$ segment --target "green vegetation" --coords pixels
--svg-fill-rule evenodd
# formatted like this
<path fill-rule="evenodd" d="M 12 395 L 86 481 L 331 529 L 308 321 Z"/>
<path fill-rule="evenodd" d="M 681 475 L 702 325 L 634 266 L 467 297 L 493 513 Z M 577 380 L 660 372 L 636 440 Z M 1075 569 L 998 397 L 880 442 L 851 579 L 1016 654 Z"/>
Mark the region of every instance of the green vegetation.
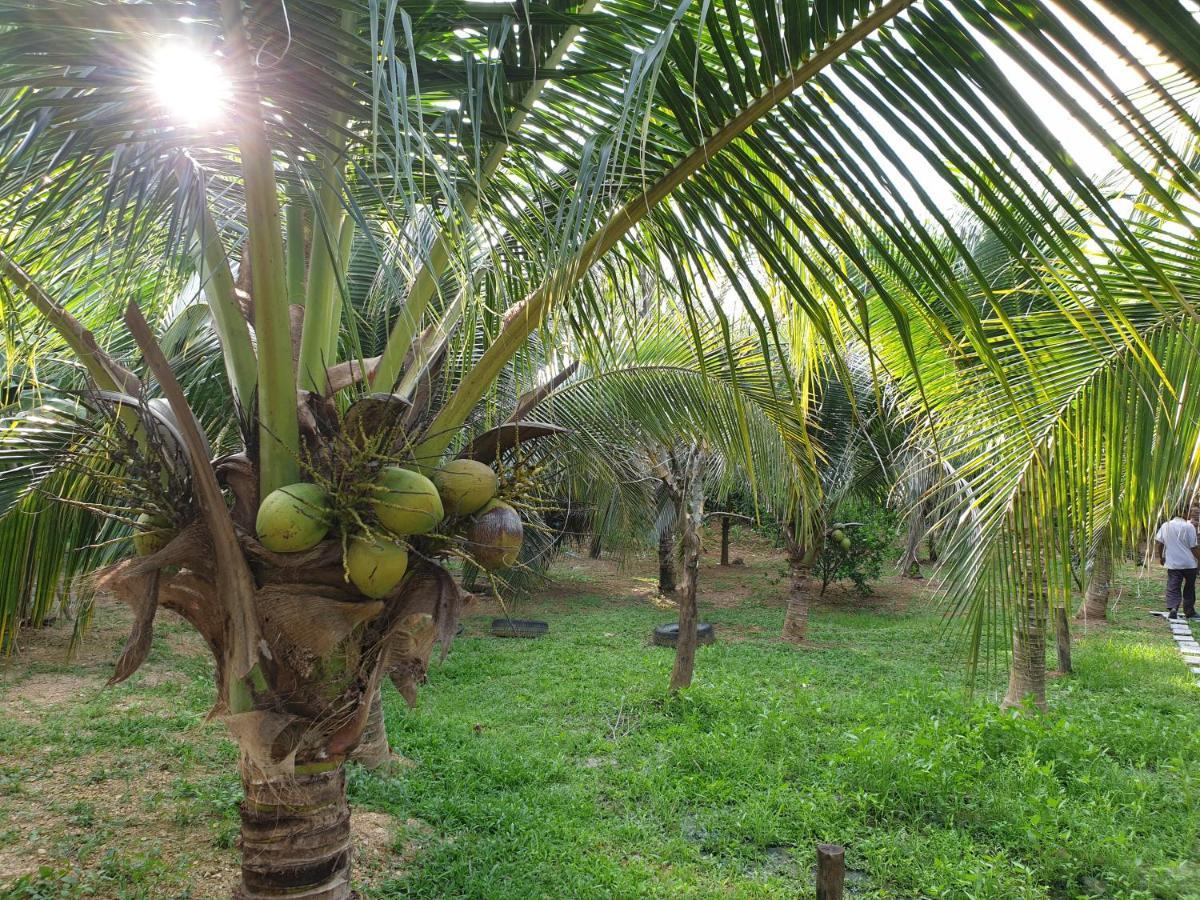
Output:
<path fill-rule="evenodd" d="M 619 574 L 609 562 L 566 561 L 555 572 L 561 585 L 521 608 L 552 623 L 547 639 L 504 642 L 484 635 L 494 608 L 479 609 L 411 713 L 391 688 L 384 696 L 394 748 L 415 764 L 382 776 L 352 769 L 350 792 L 354 809 L 391 815 L 384 860 L 355 866 L 368 897 L 810 897 L 812 844 L 822 839 L 846 843 L 850 897 L 1181 898 L 1198 896 L 1200 713 L 1188 674 L 1160 623 L 1143 615 L 1158 600 L 1158 579 L 1125 576 L 1111 625 L 1077 636 L 1074 677 L 1050 681 L 1050 715 L 1012 718 L 994 708 L 1003 673 L 986 674 L 971 697 L 958 648 L 933 639 L 942 622 L 935 606 L 900 579 L 884 579 L 872 600 L 814 609 L 808 649 L 799 652 L 778 640 L 784 570 L 779 556 L 751 553 L 745 570 L 704 567 L 700 614 L 717 625 L 719 642 L 700 651 L 694 687 L 672 700 L 665 693 L 672 653 L 648 646 L 649 629 L 670 616 L 636 597 L 652 565 L 643 559 Z M 201 724 L 211 699 L 210 662 L 180 625 L 166 622 L 145 669 L 128 684 L 102 692 L 98 680 L 121 643 L 119 624 L 96 635 L 100 646 L 71 668 L 36 651 L 7 670 L 0 727 L 0 816 L 6 823 L 0 863 L 44 858 L 44 871 L 3 885 L 12 897 L 134 896 L 226 896 L 235 871 L 240 786 L 231 764 L 236 752 L 220 726 Z M 56 677 L 74 686 L 74 695 L 54 702 L 15 699 Z"/>
<path fill-rule="evenodd" d="M 898 535 L 897 516 L 894 511 L 880 505 L 863 503 L 840 505 L 833 521 L 848 524 L 845 529 L 837 528 L 833 530 L 817 555 L 813 567 L 814 574 L 821 583 L 821 594 L 825 593 L 832 584 L 844 580 L 850 581 L 861 596 L 872 594 L 871 584 L 880 578 L 886 565 L 892 564 Z"/>

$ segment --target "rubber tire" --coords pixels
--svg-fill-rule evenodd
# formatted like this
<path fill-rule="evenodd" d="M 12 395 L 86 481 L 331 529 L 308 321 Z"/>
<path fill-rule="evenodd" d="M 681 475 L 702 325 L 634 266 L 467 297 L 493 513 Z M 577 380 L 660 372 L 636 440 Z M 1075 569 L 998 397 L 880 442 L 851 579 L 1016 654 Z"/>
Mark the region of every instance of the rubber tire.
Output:
<path fill-rule="evenodd" d="M 550 629 L 547 622 L 535 620 L 526 620 L 502 618 L 492 619 L 491 628 L 492 636 L 519 638 L 538 638 L 546 635 Z"/>
<path fill-rule="evenodd" d="M 653 632 L 652 641 L 655 646 L 676 647 L 679 633 L 679 623 L 668 623 L 658 626 Z M 715 642 L 715 633 L 712 623 L 699 623 L 697 627 L 697 645 L 707 645 Z"/>

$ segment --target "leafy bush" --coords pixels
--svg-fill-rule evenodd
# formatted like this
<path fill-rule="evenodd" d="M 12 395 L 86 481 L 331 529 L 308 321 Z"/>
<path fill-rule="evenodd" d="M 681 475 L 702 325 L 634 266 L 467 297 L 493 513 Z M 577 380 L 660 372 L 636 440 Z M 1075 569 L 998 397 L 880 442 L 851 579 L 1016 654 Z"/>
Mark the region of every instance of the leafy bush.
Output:
<path fill-rule="evenodd" d="M 892 510 L 878 505 L 862 506 L 845 504 L 838 508 L 834 522 L 853 523 L 841 529 L 850 541 L 850 549 L 844 549 L 842 545 L 828 536 L 814 563 L 813 571 L 821 581 L 822 596 L 830 584 L 843 580 L 851 581 L 861 596 L 872 594 L 870 584 L 881 576 L 885 559 L 893 550 L 898 534 L 898 515 Z"/>

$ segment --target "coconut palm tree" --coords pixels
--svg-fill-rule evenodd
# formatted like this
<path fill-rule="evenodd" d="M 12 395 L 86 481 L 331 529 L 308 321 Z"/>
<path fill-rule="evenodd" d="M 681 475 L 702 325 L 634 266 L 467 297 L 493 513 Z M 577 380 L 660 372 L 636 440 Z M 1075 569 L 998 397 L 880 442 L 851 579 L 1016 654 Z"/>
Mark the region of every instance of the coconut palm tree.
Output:
<path fill-rule="evenodd" d="M 658 538 L 661 590 L 668 587 L 680 607 L 680 632 L 670 686 L 673 692 L 690 685 L 694 671 L 699 567 L 705 500 L 741 489 L 750 492 L 764 517 L 785 515 L 792 498 L 816 491 L 815 480 L 796 464 L 807 436 L 787 392 L 779 389 L 776 366 L 766 357 L 753 333 L 723 335 L 712 325 L 702 330 L 698 347 L 678 312 L 667 310 L 661 318 L 638 317 L 636 329 L 605 346 L 601 362 L 585 364 L 545 392 L 528 413 L 569 430 L 569 451 L 562 460 L 573 481 L 567 492 L 584 507 L 602 513 L 593 519 L 592 529 L 606 528 L 620 536 L 638 533 Z M 675 586 L 675 529 L 679 531 L 684 581 Z"/>
<path fill-rule="evenodd" d="M 243 750 L 243 896 L 349 896 L 351 871 L 343 762 L 361 738 L 378 681 L 389 674 L 411 696 L 439 633 L 448 642 L 461 597 L 444 564 L 449 556 L 507 562 L 520 521 L 512 507 L 492 508 L 487 537 L 463 511 L 464 483 L 441 479 L 448 519 L 399 542 L 384 522 L 415 493 L 434 503 L 423 482 L 379 483 L 387 468 L 431 475 L 454 459 L 480 456 L 496 465 L 521 429 L 495 431 L 496 398 L 539 330 L 551 324 L 603 344 L 613 313 L 608 287 L 644 265 L 674 282 L 687 307 L 699 308 L 712 272 L 725 273 L 767 348 L 783 339 L 765 298 L 779 284 L 819 338 L 835 347 L 844 328 L 873 343 L 865 305 L 878 297 L 910 368 L 920 372 L 913 318 L 951 324 L 1003 386 L 1015 341 L 991 328 L 1003 305 L 927 190 L 934 181 L 971 204 L 981 223 L 1033 259 L 1056 254 L 1070 269 L 1066 301 L 1112 327 L 1076 333 L 1128 345 L 1123 293 L 1105 287 L 1113 272 L 1155 297 L 1171 294 L 1172 278 L 1004 73 L 1019 68 L 1105 141 L 1118 162 L 1180 220 L 1196 179 L 1161 129 L 1196 127 L 1181 104 L 1200 72 L 1200 24 L 1176 1 L 1039 4 L 994 0 L 692 4 L 546 3 L 155 2 L 68 0 L 48 6 L 0 0 L 0 256 L 12 397 L 25 406 L 70 393 L 83 409 L 50 417 L 64 441 L 35 490 L 82 502 L 126 534 L 136 522 L 142 555 L 101 569 L 96 581 L 134 606 L 136 623 L 116 673 L 123 678 L 144 658 L 158 606 L 180 613 L 203 634 L 217 662 L 217 706 Z M 199 274 L 235 417 L 206 426 L 164 348 L 164 308 L 190 275 Z M 374 249 L 381 346 L 369 356 L 347 301 L 356 240 Z M 1114 30 L 1119 19 L 1138 29 L 1170 62 L 1170 75 L 1151 72 Z M 13 536 L 12 552 L 62 554 L 96 534 Z M 75 563 L 3 584 L 15 592 L 48 591 L 77 569 Z M 1099 46 L 1143 77 L 1138 91 L 1121 91 Z M 470 353 L 448 359 L 442 336 L 455 327 L 471 335 Z M 1058 291 L 1062 273 L 1030 266 L 1031 290 Z M 521 506 L 528 478 L 508 471 L 504 497 Z M 375 579 L 398 570 L 402 551 L 413 564 L 389 593 Z M 204 82 L 229 86 L 223 111 L 214 90 L 178 99 Z"/>
<path fill-rule="evenodd" d="M 1200 465 L 1197 399 L 1185 387 L 1196 374 L 1194 299 L 1198 295 L 1193 262 L 1199 249 L 1194 232 L 1177 233 L 1177 220 L 1162 204 L 1142 195 L 1139 214 L 1129 219 L 1153 262 L 1125 257 L 1106 266 L 1105 288 L 1119 303 L 1118 309 L 1100 315 L 1090 289 L 1073 279 L 1068 261 L 1057 258 L 1041 261 L 1062 278 L 1059 292 L 1028 291 L 1020 284 L 1008 289 L 1022 299 L 1011 315 L 990 325 L 997 347 L 1004 344 L 1003 380 L 982 360 L 946 344 L 942 354 L 931 348 L 928 358 L 936 367 L 957 359 L 940 402 L 922 407 L 920 440 L 939 444 L 937 491 L 959 500 L 949 506 L 947 521 L 957 522 L 944 577 L 956 611 L 963 613 L 974 656 L 1009 629 L 1013 639 L 1010 683 L 1003 705 L 1045 707 L 1045 641 L 1050 621 L 1055 622 L 1061 668 L 1069 669 L 1068 611 L 1078 580 L 1077 559 L 1091 559 L 1093 572 L 1081 616 L 1104 618 L 1114 550 L 1145 539 L 1164 510 L 1193 494 Z M 1077 308 L 1094 312 L 1088 322 L 1067 323 L 1058 315 L 1069 291 L 1082 301 Z M 1165 286 L 1148 274 L 1150 264 L 1170 274 Z"/>

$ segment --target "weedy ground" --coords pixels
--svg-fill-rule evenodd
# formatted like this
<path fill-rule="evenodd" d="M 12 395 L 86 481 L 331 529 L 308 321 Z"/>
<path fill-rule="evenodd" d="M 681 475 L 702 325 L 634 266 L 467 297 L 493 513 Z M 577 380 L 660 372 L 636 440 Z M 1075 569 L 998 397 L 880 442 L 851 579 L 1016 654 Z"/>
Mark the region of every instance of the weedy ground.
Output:
<path fill-rule="evenodd" d="M 488 636 L 494 605 L 477 611 L 445 664 L 433 667 L 418 709 L 409 712 L 389 686 L 386 698 L 390 733 L 402 761 L 386 774 L 351 773 L 359 886 L 365 897 L 618 898 L 811 897 L 813 845 L 822 840 L 846 845 L 849 897 L 1062 898 L 1200 898 L 1200 694 L 1161 623 L 1145 614 L 1159 604 L 1160 578 L 1131 569 L 1121 579 L 1112 624 L 1075 629 L 1075 675 L 1051 679 L 1049 715 L 1021 718 L 997 712 L 1004 672 L 983 672 L 970 693 L 958 634 L 920 582 L 889 578 L 866 600 L 834 593 L 813 609 L 809 646 L 797 650 L 778 641 L 786 585 L 781 555 L 762 545 L 735 547 L 747 565 L 721 569 L 709 555 L 702 573 L 701 617 L 716 624 L 718 643 L 699 650 L 695 686 L 675 699 L 665 695 L 672 651 L 649 645 L 650 630 L 673 616 L 654 601 L 654 560 L 559 560 L 552 584 L 513 613 L 550 621 L 550 636 L 529 642 Z M 128 627 L 123 611 L 104 605 L 84 649 L 66 662 L 66 626 L 24 632 L 22 652 L 0 670 L 0 895 L 8 897 L 226 897 L 237 875 L 236 756 L 220 725 L 203 722 L 212 698 L 211 667 L 198 641 L 164 615 L 149 664 L 125 686 L 101 688 Z"/>

